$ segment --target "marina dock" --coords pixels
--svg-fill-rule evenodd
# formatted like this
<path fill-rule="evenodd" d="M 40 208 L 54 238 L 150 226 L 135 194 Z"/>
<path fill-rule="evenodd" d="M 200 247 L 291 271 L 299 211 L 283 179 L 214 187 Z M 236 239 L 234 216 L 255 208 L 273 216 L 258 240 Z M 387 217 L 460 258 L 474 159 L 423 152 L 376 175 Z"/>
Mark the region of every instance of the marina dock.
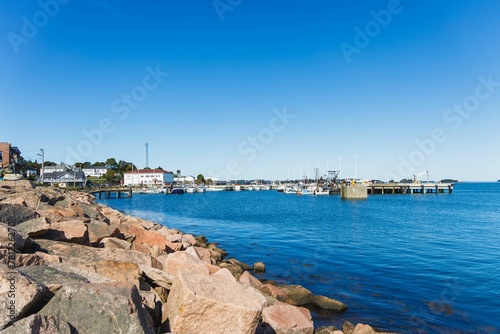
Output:
<path fill-rule="evenodd" d="M 367 186 L 367 191 L 369 195 L 382 194 L 441 194 L 446 193 L 451 194 L 453 191 L 454 183 L 368 183 Z"/>
<path fill-rule="evenodd" d="M 99 198 L 100 199 L 102 199 L 102 195 L 104 194 L 104 198 L 111 198 L 112 194 L 114 193 L 116 194 L 116 198 L 120 198 L 122 197 L 122 193 L 125 193 L 129 198 L 132 197 L 132 188 L 128 187 L 123 187 L 119 188 L 115 188 L 99 189 L 89 191 L 89 193 Z"/>

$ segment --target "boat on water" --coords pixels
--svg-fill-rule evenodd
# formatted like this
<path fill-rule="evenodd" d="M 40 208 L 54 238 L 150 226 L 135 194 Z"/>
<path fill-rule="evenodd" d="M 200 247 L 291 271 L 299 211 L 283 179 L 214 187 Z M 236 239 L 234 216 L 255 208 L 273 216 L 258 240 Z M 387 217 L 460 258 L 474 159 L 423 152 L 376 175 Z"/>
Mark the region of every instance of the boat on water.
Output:
<path fill-rule="evenodd" d="M 241 185 L 237 184 L 235 184 L 234 187 L 234 191 L 241 191 L 242 189 Z"/>
<path fill-rule="evenodd" d="M 204 193 L 206 190 L 207 189 L 203 186 L 200 186 L 196 187 L 196 192 L 199 193 Z"/>
<path fill-rule="evenodd" d="M 263 185 L 259 188 L 262 190 L 271 190 L 271 186 L 269 185 Z"/>
<path fill-rule="evenodd" d="M 197 192 L 197 187 L 196 187 L 192 185 L 189 186 L 188 185 L 185 189 L 185 192 L 188 193 L 193 193 Z"/>
<path fill-rule="evenodd" d="M 206 187 L 206 192 L 211 192 L 224 191 L 226 190 L 226 186 L 216 185 L 210 185 Z"/>
<path fill-rule="evenodd" d="M 174 194 L 178 195 L 186 193 L 185 192 L 185 190 L 183 188 L 177 187 L 171 190 L 170 194 Z"/>
<path fill-rule="evenodd" d="M 167 188 L 165 187 L 144 187 L 137 191 L 141 194 L 163 194 L 167 193 Z"/>
<path fill-rule="evenodd" d="M 330 195 L 330 194 L 329 190 L 327 190 L 321 187 L 316 187 L 318 188 L 314 191 L 314 195 Z"/>

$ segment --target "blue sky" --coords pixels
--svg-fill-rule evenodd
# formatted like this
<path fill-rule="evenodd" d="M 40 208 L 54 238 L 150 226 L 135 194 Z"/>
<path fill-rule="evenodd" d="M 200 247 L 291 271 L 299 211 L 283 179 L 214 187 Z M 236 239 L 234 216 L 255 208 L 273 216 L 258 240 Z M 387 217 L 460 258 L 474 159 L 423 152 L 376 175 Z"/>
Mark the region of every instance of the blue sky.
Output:
<path fill-rule="evenodd" d="M 496 180 L 500 178 L 500 158 L 497 147 L 500 142 L 500 40 L 500 1 L 488 1 L 337 1 L 154 1 L 42 0 L 38 2 L 5 0 L 0 5 L 0 89 L 1 141 L 8 141 L 19 147 L 26 158 L 36 159 L 39 148 L 44 148 L 46 159 L 57 162 L 102 161 L 109 157 L 131 161 L 142 168 L 145 164 L 145 142 L 149 143 L 149 165 L 190 174 L 226 178 L 263 178 L 272 179 L 313 175 L 314 167 L 323 172 L 342 166 L 342 176 L 384 180 L 404 178 L 427 169 L 433 181 L 448 177 L 464 180 Z"/>

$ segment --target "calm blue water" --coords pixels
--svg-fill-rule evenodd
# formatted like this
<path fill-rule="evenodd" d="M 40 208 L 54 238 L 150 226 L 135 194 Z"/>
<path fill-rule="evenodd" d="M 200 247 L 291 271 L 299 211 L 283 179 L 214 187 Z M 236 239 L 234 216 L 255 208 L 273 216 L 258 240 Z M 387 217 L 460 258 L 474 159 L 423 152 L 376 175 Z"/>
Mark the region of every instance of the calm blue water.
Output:
<path fill-rule="evenodd" d="M 313 313 L 316 325 L 341 325 L 345 320 L 368 323 L 378 328 L 406 333 L 500 333 L 500 183 L 484 184 L 457 184 L 453 194 L 427 195 L 374 195 L 363 201 L 345 201 L 336 196 L 305 196 L 287 195 L 273 191 L 218 192 L 214 193 L 175 195 L 135 195 L 130 199 L 109 199 L 100 202 L 126 213 L 159 222 L 169 227 L 198 235 L 204 235 L 212 242 L 216 242 L 232 256 L 251 264 L 262 259 L 268 267 L 265 276 L 283 283 L 301 284 L 317 294 L 322 294 L 343 301 L 350 307 L 344 315 Z"/>

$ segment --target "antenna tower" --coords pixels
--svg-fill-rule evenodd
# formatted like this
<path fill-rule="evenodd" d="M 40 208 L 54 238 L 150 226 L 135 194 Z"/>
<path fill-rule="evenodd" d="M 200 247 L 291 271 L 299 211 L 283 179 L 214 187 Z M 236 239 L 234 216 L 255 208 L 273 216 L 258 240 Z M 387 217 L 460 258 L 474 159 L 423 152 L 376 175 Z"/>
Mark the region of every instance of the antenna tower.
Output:
<path fill-rule="evenodd" d="M 145 168 L 149 168 L 149 156 L 148 143 L 145 144 L 146 150 L 145 164 Z"/>

